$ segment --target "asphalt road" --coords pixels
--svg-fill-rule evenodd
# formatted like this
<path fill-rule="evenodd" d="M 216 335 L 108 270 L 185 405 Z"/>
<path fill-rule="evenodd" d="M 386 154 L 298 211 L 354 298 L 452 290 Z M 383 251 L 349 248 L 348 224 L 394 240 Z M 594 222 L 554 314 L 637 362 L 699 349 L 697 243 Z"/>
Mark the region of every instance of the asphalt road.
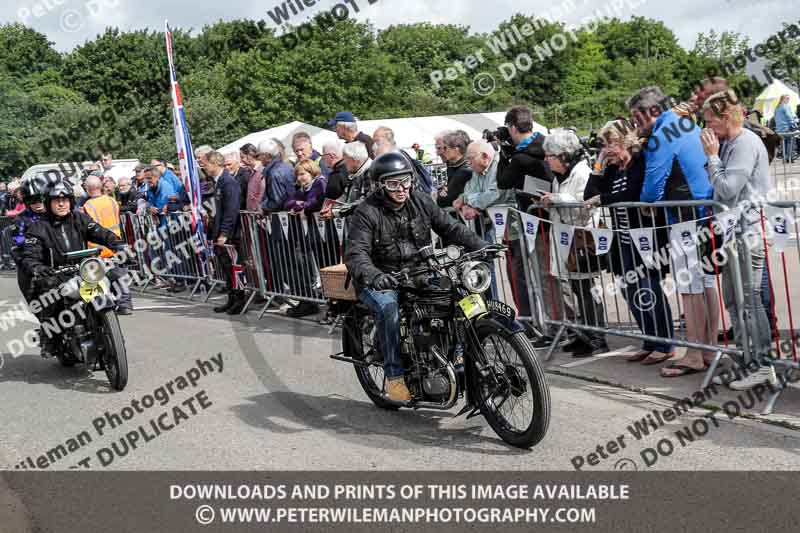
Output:
<path fill-rule="evenodd" d="M 571 470 L 582 455 L 583 470 L 648 469 L 640 452 L 666 438 L 675 448 L 669 456 L 660 456 L 650 468 L 675 470 L 796 469 L 800 463 L 800 432 L 750 420 L 729 420 L 722 412 L 710 419 L 706 410 L 693 410 L 638 441 L 629 427 L 656 409 L 664 410 L 673 403 L 653 396 L 567 376 L 548 374 L 554 410 L 548 436 L 536 447 L 528 452 L 506 446 L 480 417 L 466 420 L 451 413 L 424 410 L 388 412 L 376 409 L 362 391 L 350 366 L 327 357 L 340 348 L 337 337 L 313 322 L 299 321 L 268 313 L 260 322 L 253 311 L 243 318 L 214 315 L 210 306 L 160 297 L 136 297 L 136 314 L 121 319 L 128 352 L 131 381 L 124 392 L 110 391 L 104 373 L 89 375 L 81 368 L 64 369 L 54 360 L 42 360 L 32 348 L 13 358 L 6 346 L 34 325 L 31 317 L 16 313 L 17 324 L 0 332 L 5 360 L 0 372 L 0 466 L 11 469 L 44 456 L 50 470 L 80 466 L 127 470 L 483 470 Z M 0 279 L 0 314 L 19 299 L 14 279 L 4 275 Z M 135 411 L 130 402 L 148 397 L 167 399 L 168 403 Z M 173 428 L 155 435 L 148 421 L 163 414 Z M 125 445 L 124 436 L 143 425 L 135 450 Z M 681 440 L 674 434 L 689 425 L 696 440 Z M 112 428 L 116 415 L 133 415 Z M 60 444 L 68 451 L 60 456 L 51 451 Z M 606 445 L 621 438 L 625 447 Z"/>

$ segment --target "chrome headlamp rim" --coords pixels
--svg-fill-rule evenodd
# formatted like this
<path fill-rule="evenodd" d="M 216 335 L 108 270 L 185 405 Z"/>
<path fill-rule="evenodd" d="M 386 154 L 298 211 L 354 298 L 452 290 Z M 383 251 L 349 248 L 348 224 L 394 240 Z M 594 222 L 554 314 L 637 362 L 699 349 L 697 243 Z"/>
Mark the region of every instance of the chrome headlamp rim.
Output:
<path fill-rule="evenodd" d="M 448 245 L 445 249 L 446 254 L 449 259 L 454 261 L 460 259 L 462 254 L 461 248 L 455 245 Z"/>
<path fill-rule="evenodd" d="M 472 293 L 479 294 L 488 290 L 491 285 L 491 271 L 489 267 L 486 263 L 478 261 L 465 262 L 462 268 L 461 281 L 466 290 Z M 474 284 L 470 276 L 477 272 L 479 275 L 479 284 Z"/>
<path fill-rule="evenodd" d="M 106 267 L 104 263 L 101 259 L 96 257 L 92 258 L 89 258 L 82 261 L 79 267 L 79 274 L 82 281 L 86 283 L 98 283 L 106 277 Z"/>

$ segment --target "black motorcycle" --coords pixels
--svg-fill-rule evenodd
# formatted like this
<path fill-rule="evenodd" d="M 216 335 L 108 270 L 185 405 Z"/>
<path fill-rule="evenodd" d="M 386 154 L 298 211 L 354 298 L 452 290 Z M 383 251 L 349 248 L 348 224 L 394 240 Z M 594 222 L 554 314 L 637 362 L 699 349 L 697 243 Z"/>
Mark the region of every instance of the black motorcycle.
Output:
<path fill-rule="evenodd" d="M 491 286 L 491 271 L 485 261 L 491 261 L 504 252 L 503 246 L 491 246 L 483 250 L 464 254 L 456 245 L 435 252 L 431 246 L 420 249 L 418 266 L 393 274 L 399 285 L 401 352 L 405 370 L 405 382 L 412 396 L 411 403 L 392 402 L 385 393 L 382 355 L 377 342 L 375 322 L 369 310 L 359 302 L 334 301 L 332 307 L 342 319 L 342 351 L 330 357 L 353 364 L 358 379 L 369 398 L 380 408 L 393 409 L 404 407 L 449 410 L 464 396 L 465 404 L 457 416 L 467 413 L 467 418 L 482 414 L 496 433 L 505 441 L 514 446 L 528 448 L 542 440 L 547 432 L 550 416 L 550 395 L 545 376 L 534 350 L 512 308 L 502 302 L 486 299 L 481 295 Z"/>
<path fill-rule="evenodd" d="M 54 269 L 53 276 L 44 280 L 51 291 L 60 291 L 64 310 L 69 311 L 70 319 L 58 321 L 61 331 L 57 338 L 59 346 L 55 356 L 64 367 L 71 367 L 78 363 L 82 363 L 92 370 L 104 370 L 112 387 L 119 391 L 124 389 L 128 380 L 128 367 L 124 340 L 116 311 L 116 303 L 107 274 L 106 265 L 98 256 L 100 252 L 99 247 L 64 254 L 69 264 Z"/>

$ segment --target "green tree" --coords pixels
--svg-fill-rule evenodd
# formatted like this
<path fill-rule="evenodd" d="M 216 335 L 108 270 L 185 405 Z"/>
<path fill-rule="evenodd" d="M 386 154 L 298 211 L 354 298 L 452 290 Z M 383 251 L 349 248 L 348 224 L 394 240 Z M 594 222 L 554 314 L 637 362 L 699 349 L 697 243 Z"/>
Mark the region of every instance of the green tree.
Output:
<path fill-rule="evenodd" d="M 768 48 L 767 58 L 771 67 L 777 63 L 779 76 L 783 81 L 787 81 L 798 90 L 800 90 L 800 59 L 800 29 L 797 24 L 791 24 L 783 23 L 783 29 L 786 42 L 781 42 L 780 46 Z"/>
<path fill-rule="evenodd" d="M 50 69 L 56 69 L 60 68 L 62 57 L 52 47 L 52 43 L 42 34 L 19 23 L 0 25 L 0 71 L 14 77 L 23 77 Z"/>

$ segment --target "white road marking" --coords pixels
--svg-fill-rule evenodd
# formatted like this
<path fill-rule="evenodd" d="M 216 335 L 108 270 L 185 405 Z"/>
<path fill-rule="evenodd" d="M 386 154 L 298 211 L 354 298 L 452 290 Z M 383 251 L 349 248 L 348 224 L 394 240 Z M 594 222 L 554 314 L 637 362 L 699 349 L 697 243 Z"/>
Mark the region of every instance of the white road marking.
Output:
<path fill-rule="evenodd" d="M 613 351 L 585 358 L 560 365 L 560 367 L 569 368 L 575 367 L 595 362 L 600 359 L 631 354 L 634 350 L 634 345 L 628 345 L 616 351 Z"/>

